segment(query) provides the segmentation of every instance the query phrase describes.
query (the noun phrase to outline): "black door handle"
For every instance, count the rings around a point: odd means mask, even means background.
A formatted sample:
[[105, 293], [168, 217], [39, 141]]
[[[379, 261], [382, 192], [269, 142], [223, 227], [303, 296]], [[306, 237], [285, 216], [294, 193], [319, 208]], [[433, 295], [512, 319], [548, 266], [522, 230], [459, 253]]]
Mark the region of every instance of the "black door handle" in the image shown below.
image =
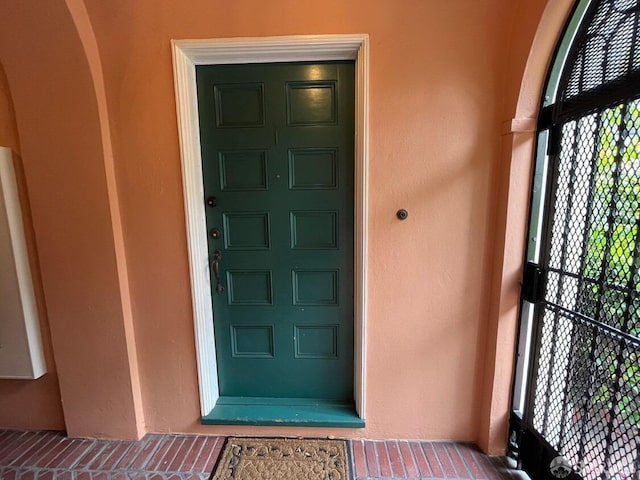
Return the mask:
[[222, 257], [221, 250], [215, 250], [213, 255], [212, 270], [216, 281], [216, 285], [215, 289], [218, 294], [224, 293], [224, 288], [220, 281], [219, 268], [219, 263]]

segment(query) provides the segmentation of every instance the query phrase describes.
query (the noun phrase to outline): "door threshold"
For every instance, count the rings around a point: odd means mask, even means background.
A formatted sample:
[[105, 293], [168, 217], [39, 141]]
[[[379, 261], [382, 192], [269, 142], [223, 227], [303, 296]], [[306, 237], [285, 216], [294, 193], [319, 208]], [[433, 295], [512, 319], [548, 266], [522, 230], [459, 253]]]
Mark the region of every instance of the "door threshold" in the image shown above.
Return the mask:
[[233, 397], [225, 396], [219, 398], [214, 408], [209, 414], [202, 417], [201, 424], [208, 425], [303, 426], [357, 428], [364, 428], [365, 422], [358, 416], [353, 402], [336, 401], [321, 399], [292, 398], [250, 397]]

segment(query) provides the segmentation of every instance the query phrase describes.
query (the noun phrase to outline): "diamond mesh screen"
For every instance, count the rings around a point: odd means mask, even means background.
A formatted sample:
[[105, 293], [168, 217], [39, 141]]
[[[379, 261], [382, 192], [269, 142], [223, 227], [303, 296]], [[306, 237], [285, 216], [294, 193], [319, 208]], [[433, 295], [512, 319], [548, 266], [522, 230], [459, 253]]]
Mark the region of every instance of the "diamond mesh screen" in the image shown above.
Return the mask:
[[640, 467], [640, 99], [589, 114], [561, 125], [561, 146], [552, 175], [552, 216], [548, 225], [550, 241], [546, 253], [547, 288], [541, 310], [533, 408], [533, 427], [587, 479], [613, 476], [637, 478]]
[[640, 54], [637, 39], [639, 25], [638, 4], [637, 0], [610, 0], [597, 3], [595, 13], [592, 20], [586, 27], [586, 32], [582, 32], [584, 39], [566, 67], [570, 71], [559, 99], [564, 101], [582, 94], [607, 83], [613, 82], [635, 71], [640, 70]]
[[[519, 440], [515, 440], [515, 453], [534, 475], [550, 478], [549, 460], [559, 452], [584, 479], [640, 478], [640, 0], [592, 0], [587, 6], [561, 70], [557, 96], [552, 104], [544, 108], [540, 118], [540, 138], [548, 141], [548, 156], [540, 155], [537, 171], [542, 164], [545, 198], [540, 233], [540, 259], [536, 275], [544, 274], [546, 281], [543, 299], [530, 284], [528, 301], [534, 302], [531, 368]], [[532, 216], [532, 225], [540, 219]]]

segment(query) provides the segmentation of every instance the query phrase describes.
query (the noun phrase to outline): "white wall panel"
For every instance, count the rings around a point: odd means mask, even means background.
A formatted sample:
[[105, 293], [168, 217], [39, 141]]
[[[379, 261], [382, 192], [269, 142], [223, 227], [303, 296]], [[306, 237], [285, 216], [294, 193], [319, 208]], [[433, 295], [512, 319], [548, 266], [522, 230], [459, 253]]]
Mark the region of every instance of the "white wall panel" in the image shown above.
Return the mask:
[[12, 151], [8, 148], [0, 147], [0, 378], [14, 378], [31, 379], [40, 377], [47, 372], [42, 347], [38, 315], [35, 300], [28, 254], [25, 241], [23, 221], [17, 187]]

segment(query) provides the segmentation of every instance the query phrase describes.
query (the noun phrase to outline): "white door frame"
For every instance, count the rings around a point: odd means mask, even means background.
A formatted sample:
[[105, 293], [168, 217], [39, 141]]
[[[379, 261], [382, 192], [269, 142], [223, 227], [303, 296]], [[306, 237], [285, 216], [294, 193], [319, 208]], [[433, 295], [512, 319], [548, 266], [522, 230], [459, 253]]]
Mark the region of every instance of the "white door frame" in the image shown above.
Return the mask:
[[203, 416], [210, 413], [219, 397], [208, 253], [201, 158], [195, 65], [345, 60], [355, 60], [356, 81], [355, 156], [355, 186], [354, 331], [354, 392], [356, 408], [360, 417], [365, 420], [366, 318], [367, 194], [368, 136], [369, 39], [366, 34], [334, 35], [188, 40], [172, 40], [175, 91], [181, 154], [187, 237], [189, 255], [201, 412]]

